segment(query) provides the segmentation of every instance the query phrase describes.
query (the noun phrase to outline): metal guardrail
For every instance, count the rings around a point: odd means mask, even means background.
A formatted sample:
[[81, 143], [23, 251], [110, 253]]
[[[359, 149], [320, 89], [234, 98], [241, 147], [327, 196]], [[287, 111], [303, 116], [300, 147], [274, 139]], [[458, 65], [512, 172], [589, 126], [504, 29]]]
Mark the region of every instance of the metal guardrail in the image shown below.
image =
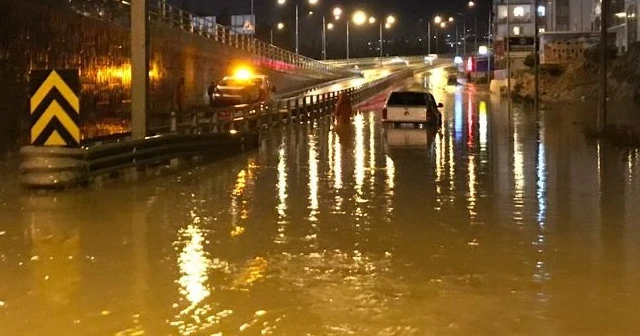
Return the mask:
[[21, 148], [21, 182], [24, 186], [39, 188], [53, 188], [84, 184], [114, 172], [123, 171], [136, 174], [138, 168], [189, 157], [229, 155], [257, 147], [259, 143], [259, 133], [263, 129], [295, 120], [309, 120], [330, 114], [340, 95], [349, 97], [352, 103], [358, 103], [387, 88], [393, 83], [410, 77], [414, 74], [414, 70], [404, 70], [359, 86], [338, 91], [316, 95], [283, 99], [266, 104], [241, 105], [223, 109], [211, 109], [187, 114], [180, 120], [174, 115], [170, 118], [169, 126], [161, 128], [169, 132], [151, 136], [138, 140], [123, 140], [113, 143], [81, 148], [47, 147], [43, 146], [26, 146]]
[[286, 69], [286, 65], [290, 65], [298, 69], [327, 73], [333, 75], [346, 75], [345, 69], [312, 59], [261, 41], [249, 35], [245, 35], [239, 34], [213, 21], [206, 17], [197, 16], [189, 12], [168, 4], [162, 0], [151, 0], [149, 4], [150, 18], [153, 21], [169, 25], [202, 36], [210, 38], [219, 43], [233, 47], [257, 56], [263, 57], [280, 64], [274, 65]]

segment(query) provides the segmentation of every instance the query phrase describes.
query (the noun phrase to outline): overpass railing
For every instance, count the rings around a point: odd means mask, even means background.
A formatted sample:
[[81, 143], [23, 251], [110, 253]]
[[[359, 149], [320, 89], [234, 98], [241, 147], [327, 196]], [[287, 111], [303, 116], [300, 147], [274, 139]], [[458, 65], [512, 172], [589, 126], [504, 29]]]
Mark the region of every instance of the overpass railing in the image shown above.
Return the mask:
[[152, 21], [161, 23], [212, 39], [217, 42], [272, 61], [281, 63], [280, 66], [286, 69], [288, 65], [300, 69], [326, 73], [336, 75], [350, 75], [345, 70], [339, 67], [312, 59], [261, 41], [250, 35], [242, 34], [219, 24], [207, 17], [197, 16], [180, 8], [168, 4], [163, 0], [151, 0], [149, 5], [150, 17]]
[[214, 157], [234, 154], [257, 147], [261, 130], [280, 125], [287, 122], [308, 120], [328, 115], [334, 108], [340, 96], [349, 98], [352, 103], [361, 102], [393, 85], [414, 75], [414, 71], [407, 69], [359, 86], [329, 93], [281, 99], [273, 102], [198, 111], [182, 116], [171, 115], [165, 126], [152, 130], [153, 135], [138, 140], [126, 139], [106, 144], [95, 144], [90, 147], [76, 148], [33, 146], [25, 146], [21, 148], [22, 163], [20, 169], [20, 179], [23, 186], [37, 188], [58, 188], [101, 180], [113, 173], [123, 172], [127, 174], [136, 175], [138, 170], [147, 166], [166, 163], [176, 164], [181, 159], [187, 159], [197, 157]]

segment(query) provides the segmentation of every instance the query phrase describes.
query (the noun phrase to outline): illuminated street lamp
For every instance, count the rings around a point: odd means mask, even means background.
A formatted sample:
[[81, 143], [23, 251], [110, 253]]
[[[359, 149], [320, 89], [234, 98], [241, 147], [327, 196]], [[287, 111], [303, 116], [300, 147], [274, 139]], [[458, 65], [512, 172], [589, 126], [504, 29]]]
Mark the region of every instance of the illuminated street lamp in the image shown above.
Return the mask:
[[364, 12], [360, 10], [358, 10], [352, 15], [352, 19], [353, 23], [357, 25], [361, 25], [365, 23], [367, 20], [367, 14]]
[[[383, 56], [383, 23], [384, 22], [380, 21], [379, 32], [379, 38], [380, 54], [380, 58], [384, 57]], [[396, 21], [395, 17], [392, 15], [388, 15], [384, 23], [384, 28], [389, 30]]]
[[371, 24], [374, 24], [376, 22], [376, 18], [374, 17], [370, 17], [368, 21], [370, 25]]
[[393, 15], [389, 15], [386, 20], [386, 23], [390, 25], [394, 24], [396, 21], [395, 17]]
[[448, 21], [451, 22], [455, 21], [454, 20], [454, 18], [453, 17], [449, 17]]
[[327, 25], [327, 29], [332, 30], [334, 29], [334, 24], [332, 23], [328, 23]]
[[339, 7], [335, 7], [332, 12], [333, 16], [334, 16], [335, 20], [339, 20], [343, 13], [343, 10]]
[[446, 28], [446, 23], [445, 22], [441, 22], [440, 25], [441, 28]]
[[469, 0], [468, 5], [469, 8], [473, 8], [475, 5], [474, 1], [470, 1]]
[[[298, 3], [296, 3], [295, 8], [295, 18], [296, 24], [295, 35], [295, 51], [297, 55], [299, 52], [299, 7]], [[311, 6], [317, 5], [319, 2], [319, 0], [307, 0], [308, 4]], [[286, 4], [286, 0], [277, 0], [278, 5], [283, 6]], [[311, 10], [309, 13], [311, 16], [313, 13]]]
[[434, 19], [434, 23], [437, 24], [441, 24], [442, 22], [442, 17], [440, 16], [436, 16]]
[[[274, 45], [274, 31], [273, 27], [270, 31], [270, 44], [273, 45]], [[286, 27], [285, 26], [283, 22], [279, 22], [278, 24], [277, 22], [276, 29], [278, 30], [282, 30]]]

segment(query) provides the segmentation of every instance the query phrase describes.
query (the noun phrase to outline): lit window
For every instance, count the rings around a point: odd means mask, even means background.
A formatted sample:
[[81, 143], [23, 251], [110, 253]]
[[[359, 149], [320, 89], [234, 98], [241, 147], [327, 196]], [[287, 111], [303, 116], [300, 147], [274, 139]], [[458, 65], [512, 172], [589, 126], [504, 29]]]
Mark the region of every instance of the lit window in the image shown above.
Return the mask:
[[538, 6], [537, 10], [538, 16], [543, 17], [546, 15], [546, 7], [544, 6]]
[[523, 17], [524, 15], [524, 7], [520, 6], [518, 6], [513, 9], [513, 15], [516, 17]]
[[540, 33], [543, 33], [547, 30], [543, 27], [542, 27], [538, 29], [539, 34]]
[[521, 27], [517, 26], [514, 26], [513, 29], [513, 34], [517, 36], [521, 34]]

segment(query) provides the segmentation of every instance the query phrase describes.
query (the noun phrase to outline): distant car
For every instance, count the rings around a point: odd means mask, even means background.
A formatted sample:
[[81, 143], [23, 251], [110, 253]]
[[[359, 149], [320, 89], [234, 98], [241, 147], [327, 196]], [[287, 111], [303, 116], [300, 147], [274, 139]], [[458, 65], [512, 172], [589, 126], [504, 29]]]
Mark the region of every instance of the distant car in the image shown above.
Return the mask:
[[435, 99], [431, 93], [419, 91], [395, 91], [390, 94], [382, 113], [382, 121], [385, 123], [390, 123], [397, 125], [404, 123], [423, 124], [438, 126], [442, 125], [442, 116], [439, 110], [443, 105], [440, 103], [436, 103]]
[[427, 64], [432, 65], [434, 61], [438, 58], [438, 55], [436, 54], [430, 54], [426, 56], [425, 56], [424, 60], [425, 64]]
[[228, 76], [223, 78], [217, 85], [214, 91], [214, 100], [220, 103], [233, 104], [247, 104], [269, 100], [275, 89], [266, 75], [251, 75], [247, 76]]
[[407, 66], [409, 65], [409, 62], [406, 60], [399, 57], [395, 57], [391, 59], [384, 62], [383, 61], [383, 65], [398, 65], [403, 64]]
[[446, 68], [447, 78], [447, 85], [457, 85], [458, 83], [458, 71], [457, 67], [448, 67]]

